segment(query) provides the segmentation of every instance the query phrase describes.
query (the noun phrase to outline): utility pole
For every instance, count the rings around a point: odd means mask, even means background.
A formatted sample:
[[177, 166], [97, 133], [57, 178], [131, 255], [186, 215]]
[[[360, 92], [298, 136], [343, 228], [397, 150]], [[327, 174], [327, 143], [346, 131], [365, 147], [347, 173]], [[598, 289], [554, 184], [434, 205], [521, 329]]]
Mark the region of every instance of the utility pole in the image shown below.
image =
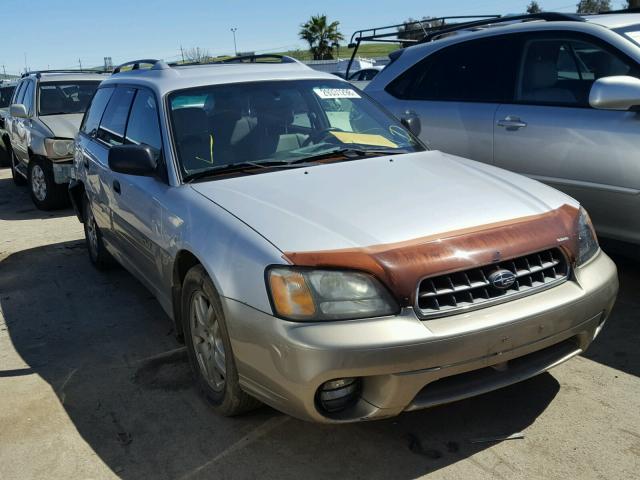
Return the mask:
[[236, 39], [236, 32], [238, 28], [236, 27], [234, 27], [230, 29], [233, 35], [234, 44], [234, 48], [235, 56], [238, 56], [237, 46]]
[[82, 63], [80, 57], [78, 60], [79, 63], [79, 67], [82, 72]]
[[6, 79], [6, 69], [4, 63], [2, 66], [3, 70], [3, 74]]
[[185, 63], [184, 51], [182, 45], [180, 45], [181, 56], [182, 58], [182, 63]]
[[27, 63], [27, 56], [25, 51], [24, 54], [24, 58], [25, 74], [28, 70]]

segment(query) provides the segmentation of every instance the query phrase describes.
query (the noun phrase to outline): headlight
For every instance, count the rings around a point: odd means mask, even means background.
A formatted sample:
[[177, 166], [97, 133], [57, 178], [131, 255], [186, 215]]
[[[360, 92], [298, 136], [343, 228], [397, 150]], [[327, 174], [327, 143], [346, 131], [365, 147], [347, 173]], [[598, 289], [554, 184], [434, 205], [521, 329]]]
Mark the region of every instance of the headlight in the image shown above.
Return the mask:
[[72, 156], [74, 151], [74, 141], [65, 139], [64, 140], [58, 139], [45, 139], [44, 143], [46, 152], [48, 157], [55, 158], [60, 158]]
[[597, 238], [592, 224], [588, 214], [582, 207], [580, 211], [578, 223], [578, 243], [579, 249], [577, 261], [577, 264], [580, 265], [586, 262], [596, 254], [599, 248]]
[[312, 321], [352, 319], [390, 315], [399, 312], [398, 304], [384, 287], [373, 277], [365, 273], [345, 271], [301, 269], [293, 267], [273, 267], [267, 271], [267, 281], [275, 313], [282, 318], [293, 320]]

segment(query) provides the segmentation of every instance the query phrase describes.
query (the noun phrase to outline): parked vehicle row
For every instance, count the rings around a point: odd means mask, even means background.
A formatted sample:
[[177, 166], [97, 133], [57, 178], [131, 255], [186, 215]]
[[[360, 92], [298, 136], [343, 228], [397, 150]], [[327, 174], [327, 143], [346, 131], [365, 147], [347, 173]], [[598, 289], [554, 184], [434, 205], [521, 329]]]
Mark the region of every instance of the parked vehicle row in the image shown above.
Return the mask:
[[[501, 107], [524, 105], [501, 98], [475, 102], [475, 88], [499, 92], [520, 81], [534, 97], [578, 85], [610, 107], [612, 98], [607, 81], [583, 71], [594, 49], [559, 37], [553, 26], [571, 29], [575, 22], [528, 22], [457, 33], [392, 54], [392, 64], [377, 75], [364, 93], [346, 80], [310, 68], [291, 58], [251, 56], [211, 64], [171, 65], [159, 60], [135, 60], [116, 68], [111, 76], [68, 78], [51, 72], [25, 76], [14, 93], [8, 123], [15, 178], [29, 181], [35, 202], [42, 191], [58, 194], [70, 175], [69, 197], [84, 228], [89, 260], [100, 270], [118, 262], [153, 292], [186, 346], [197, 384], [215, 412], [234, 416], [264, 403], [298, 418], [330, 424], [379, 419], [476, 395], [532, 377], [585, 351], [601, 331], [615, 302], [618, 286], [616, 266], [600, 248], [588, 212], [579, 201], [550, 186], [492, 165], [495, 157], [472, 160], [428, 148], [439, 140], [474, 153], [473, 139], [481, 138], [495, 156], [493, 121]], [[73, 123], [68, 116], [69, 133], [55, 133], [52, 118], [69, 109], [45, 108], [43, 88], [52, 84], [61, 106], [86, 101], [75, 142], [68, 141]], [[524, 37], [508, 41], [514, 70], [503, 77], [493, 48], [471, 55], [463, 49], [513, 31]], [[585, 133], [570, 137], [540, 135], [537, 150], [550, 155], [558, 142], [566, 152], [588, 140]], [[548, 75], [546, 53], [555, 48], [569, 53], [555, 82], [542, 88], [538, 77]], [[635, 86], [628, 78], [616, 105], [623, 108]], [[463, 91], [467, 97], [431, 99], [432, 92]], [[508, 156], [517, 166], [529, 152], [511, 149]], [[500, 127], [513, 133], [523, 129], [513, 118]], [[483, 125], [483, 114], [491, 116], [490, 127]], [[617, 165], [627, 158], [616, 150]], [[571, 61], [577, 71], [565, 74]], [[51, 134], [39, 133], [42, 122]], [[486, 83], [480, 72], [498, 83]]]

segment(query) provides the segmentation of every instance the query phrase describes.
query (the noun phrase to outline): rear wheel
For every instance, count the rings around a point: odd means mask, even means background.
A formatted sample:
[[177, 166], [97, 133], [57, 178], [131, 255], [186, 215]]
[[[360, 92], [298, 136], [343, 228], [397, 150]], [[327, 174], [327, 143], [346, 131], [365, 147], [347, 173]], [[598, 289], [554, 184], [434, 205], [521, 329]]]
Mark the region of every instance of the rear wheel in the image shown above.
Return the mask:
[[183, 283], [182, 296], [182, 318], [185, 341], [191, 366], [194, 372], [198, 386], [210, 405], [217, 413], [227, 416], [234, 416], [256, 408], [261, 403], [240, 389], [237, 372], [224, 315], [219, 297], [212, 282], [202, 266], [196, 265], [188, 271]]
[[51, 210], [65, 207], [69, 205], [68, 189], [66, 184], [62, 185], [56, 184], [54, 180], [53, 168], [49, 160], [36, 157], [30, 159], [28, 170], [28, 181], [30, 188], [31, 197], [36, 207], [42, 210]]
[[84, 225], [85, 239], [91, 263], [99, 270], [104, 270], [110, 267], [114, 264], [113, 258], [104, 245], [101, 232], [96, 223], [91, 207], [90, 203], [86, 195], [83, 198]]
[[10, 161], [11, 165], [11, 171], [14, 184], [18, 186], [22, 186], [26, 185], [26, 179], [16, 170], [16, 166], [18, 161], [14, 154], [12, 150], [9, 150]]

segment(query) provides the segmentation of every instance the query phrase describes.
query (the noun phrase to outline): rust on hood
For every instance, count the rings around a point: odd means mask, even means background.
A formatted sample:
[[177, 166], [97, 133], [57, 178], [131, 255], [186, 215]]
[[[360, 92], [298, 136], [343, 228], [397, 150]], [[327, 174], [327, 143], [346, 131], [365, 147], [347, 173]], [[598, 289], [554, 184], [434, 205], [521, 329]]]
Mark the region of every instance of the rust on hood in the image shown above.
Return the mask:
[[285, 252], [283, 257], [295, 266], [339, 268], [358, 270], [372, 274], [386, 285], [402, 305], [413, 305], [418, 282], [423, 278], [465, 270], [484, 265], [488, 265], [554, 247], [561, 248], [572, 264], [578, 253], [577, 225], [579, 213], [577, 208], [566, 204], [556, 209], [545, 213], [447, 232], [391, 244], [384, 244], [365, 247], [322, 251], [298, 252]]

